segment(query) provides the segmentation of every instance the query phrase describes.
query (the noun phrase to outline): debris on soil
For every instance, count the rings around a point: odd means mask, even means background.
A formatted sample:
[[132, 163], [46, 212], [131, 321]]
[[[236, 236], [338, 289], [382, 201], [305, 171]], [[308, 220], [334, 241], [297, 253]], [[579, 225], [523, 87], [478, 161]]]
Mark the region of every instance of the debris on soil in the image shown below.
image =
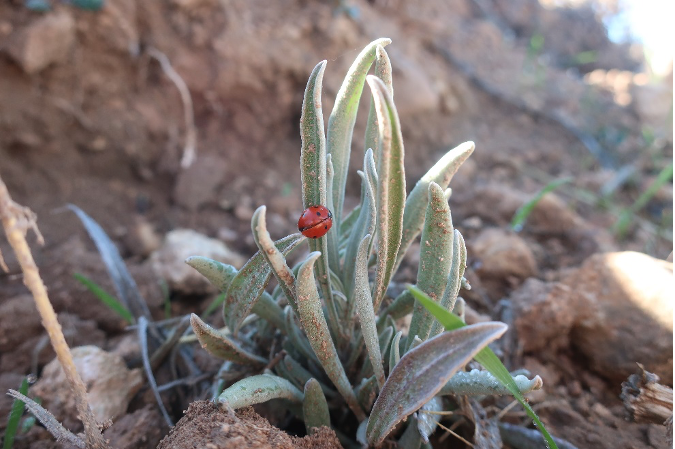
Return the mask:
[[[639, 371], [629, 377], [627, 381], [622, 383], [622, 389], [621, 398], [632, 419], [637, 423], [650, 422], [660, 424], [666, 424], [667, 419], [672, 421], [673, 411], [673, 389], [659, 383], [660, 380], [658, 376], [645, 370], [641, 364], [638, 364]], [[672, 442], [672, 426], [669, 432], [669, 437]]]
[[[121, 357], [113, 354], [108, 353], [95, 346], [84, 346], [71, 349], [76, 368], [83, 381], [87, 386], [87, 397], [91, 408], [98, 422], [104, 422], [117, 419], [126, 412], [130, 401], [142, 386], [144, 382], [142, 373], [140, 369], [129, 370]], [[41, 398], [43, 406], [57, 418], [66, 427], [72, 429], [81, 429], [81, 424], [76, 415], [75, 401], [58, 359], [54, 360], [46, 365], [39, 380], [31, 387], [31, 394]]]
[[279, 449], [309, 448], [341, 449], [342, 446], [332, 430], [324, 427], [313, 434], [302, 438], [294, 437], [270, 425], [268, 421], [256, 414], [251, 406], [235, 411], [227, 411], [212, 402], [198, 401], [191, 404], [185, 415], [161, 442], [157, 449], [190, 449], [195, 448], [232, 449], [260, 448]]
[[148, 405], [134, 412], [123, 416], [104, 432], [104, 437], [110, 441], [110, 445], [114, 448], [123, 449], [140, 449], [155, 448], [159, 442], [167, 433], [168, 429], [160, 413], [154, 405]]

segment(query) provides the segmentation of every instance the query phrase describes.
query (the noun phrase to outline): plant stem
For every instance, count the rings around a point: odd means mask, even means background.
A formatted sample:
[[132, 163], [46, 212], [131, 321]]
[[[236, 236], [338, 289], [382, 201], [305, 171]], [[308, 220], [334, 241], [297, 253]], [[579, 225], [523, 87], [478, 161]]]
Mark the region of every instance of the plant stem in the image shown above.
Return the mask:
[[42, 280], [25, 237], [28, 228], [32, 228], [36, 233], [39, 243], [43, 245], [44, 241], [35, 224], [36, 215], [28, 209], [18, 205], [12, 201], [6, 186], [0, 177], [0, 217], [8, 240], [15, 253], [24, 275], [24, 283], [32, 293], [35, 303], [58, 359], [75, 396], [78, 415], [83, 421], [86, 438], [86, 447], [93, 449], [103, 449], [109, 447], [104, 439], [98, 426], [94, 415], [87, 401], [85, 385], [78, 374], [69, 348], [54, 310], [49, 300], [45, 286]]

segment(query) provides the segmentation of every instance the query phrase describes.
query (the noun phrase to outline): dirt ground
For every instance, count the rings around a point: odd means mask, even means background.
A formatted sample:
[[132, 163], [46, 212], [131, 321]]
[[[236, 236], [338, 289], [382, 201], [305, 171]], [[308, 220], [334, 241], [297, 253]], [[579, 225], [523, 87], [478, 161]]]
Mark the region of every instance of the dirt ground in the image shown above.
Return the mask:
[[[581, 448], [665, 448], [664, 426], [629, 422], [619, 396], [628, 368], [614, 369], [588, 346], [613, 344], [594, 333], [587, 316], [551, 313], [562, 303], [576, 304], [571, 286], [596, 284], [599, 298], [606, 278], [585, 279], [583, 272], [602, 273], [604, 252], [637, 251], [659, 266], [672, 252], [672, 180], [655, 191], [619, 235], [613, 227], [672, 161], [672, 75], [661, 82], [646, 83], [640, 49], [611, 43], [591, 7], [543, 7], [537, 0], [433, 1], [417, 4], [395, 0], [337, 2], [208, 0], [171, 0], [163, 2], [109, 1], [96, 13], [56, 1], [50, 13], [31, 12], [20, 0], [0, 2], [0, 174], [15, 201], [36, 211], [46, 244], [32, 249], [71, 345], [93, 345], [118, 353], [132, 366], [135, 347], [122, 322], [72, 277], [80, 272], [110, 291], [114, 290], [93, 244], [67, 204], [76, 204], [96, 220], [116, 242], [155, 318], [165, 318], [165, 297], [150, 257], [169, 231], [186, 227], [222, 241], [244, 261], [256, 250], [249, 226], [254, 209], [265, 203], [272, 234], [276, 239], [293, 232], [301, 211], [298, 125], [305, 82], [315, 64], [327, 58], [322, 109], [328, 114], [344, 74], [360, 49], [379, 36], [394, 40], [387, 50], [392, 61], [395, 95], [405, 141], [408, 190], [445, 151], [467, 140], [476, 142], [476, 152], [451, 182], [453, 221], [466, 238], [470, 257], [467, 277], [474, 288], [463, 295], [476, 315], [505, 320], [521, 334], [505, 338], [501, 348], [509, 369], [524, 367], [544, 378], [544, 389], [529, 399], [552, 433]], [[38, 375], [53, 356], [8, 244], [0, 238], [0, 249], [11, 271], [0, 275], [0, 389], [17, 388], [23, 376], [37, 369]], [[329, 447], [337, 442], [329, 432], [302, 441], [277, 431], [250, 410], [224, 417], [219, 431], [209, 404], [197, 403], [187, 412], [205, 415], [217, 447], [231, 447], [252, 429], [272, 447]], [[118, 447], [155, 447], [168, 432], [149, 389], [143, 387], [105, 435]], [[196, 134], [196, 159], [189, 168], [181, 167], [187, 132], [180, 92], [151, 54], [165, 54], [190, 91]], [[515, 211], [551, 180], [572, 179], [537, 207], [520, 233], [508, 230]], [[187, 293], [171, 288], [168, 307], [170, 316], [202, 311], [213, 298], [213, 293]], [[672, 387], [672, 342], [640, 355], [642, 362]], [[367, 104], [364, 100], [356, 126], [347, 205], [355, 204], [359, 192], [354, 173], [360, 166]], [[18, 435], [15, 447], [57, 447], [41, 426]], [[165, 401], [176, 422], [196, 396], [187, 392], [166, 394]], [[394, 281], [413, 282], [417, 271], [414, 254], [407, 259]], [[552, 319], [555, 335], [543, 336], [533, 323], [544, 322], [542, 316]], [[493, 415], [511, 402], [501, 397], [485, 405]], [[266, 416], [272, 423], [302, 435], [283, 417]], [[213, 374], [219, 367], [203, 353], [198, 365]], [[506, 416], [511, 422], [528, 425], [527, 418], [517, 410]], [[433, 447], [464, 447], [451, 437]], [[159, 447], [199, 447], [174, 443], [170, 435]], [[81, 430], [72, 410], [67, 425], [74, 431]], [[580, 63], [576, 56], [593, 51], [594, 61]], [[648, 338], [672, 339], [671, 328]], [[0, 418], [12, 403], [0, 397]], [[531, 304], [536, 294], [546, 306], [538, 309]], [[544, 37], [541, 49], [532, 44], [532, 36]], [[186, 429], [195, 422], [180, 421]]]

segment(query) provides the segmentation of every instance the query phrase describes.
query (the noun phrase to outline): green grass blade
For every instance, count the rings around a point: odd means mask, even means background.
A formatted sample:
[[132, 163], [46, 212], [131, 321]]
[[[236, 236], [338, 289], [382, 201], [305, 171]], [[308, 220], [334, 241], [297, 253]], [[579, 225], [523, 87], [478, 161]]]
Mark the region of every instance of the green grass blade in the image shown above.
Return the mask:
[[571, 178], [562, 178], [564, 179], [553, 180], [539, 191], [533, 198], [518, 209], [512, 219], [510, 226], [514, 231], [519, 232], [523, 227], [528, 217], [539, 202], [546, 194], [571, 181]]
[[[557, 445], [539, 418], [524, 398], [515, 382], [506, 368], [499, 359], [489, 347], [486, 347], [473, 357], [496, 378], [507, 387], [510, 392], [521, 404], [542, 434], [549, 449], [557, 449]], [[417, 300], [419, 301], [439, 320], [446, 330], [452, 330], [467, 326], [461, 319], [445, 309], [430, 298], [421, 290], [413, 286], [408, 286], [408, 288]]]
[[378, 46], [385, 46], [391, 43], [390, 39], [383, 38], [372, 42], [362, 50], [350, 68], [337, 94], [334, 106], [328, 121], [327, 138], [328, 152], [331, 154], [335, 170], [332, 190], [334, 208], [334, 221], [338, 228], [342, 222], [345, 188], [349, 164], [353, 131], [359, 104], [367, 73], [376, 57], [376, 50]]
[[[16, 398], [13, 403], [6, 427], [3, 445], [3, 449], [11, 449], [13, 445], [16, 433], [18, 429], [20, 420], [23, 414], [25, 407], [24, 402]], [[24, 378], [20, 386], [19, 392], [23, 395], [27, 395], [29, 386], [27, 378]]]
[[112, 310], [124, 319], [127, 323], [132, 324], [135, 322], [133, 315], [121, 302], [107, 292], [92, 280], [81, 274], [75, 272], [74, 277], [92, 293], [103, 303]]
[[377, 201], [377, 228], [378, 238], [376, 279], [373, 288], [373, 300], [374, 310], [377, 311], [383, 298], [394, 268], [401, 241], [403, 216], [406, 194], [405, 190], [404, 149], [399, 119], [390, 92], [382, 80], [370, 74], [366, 79], [371, 89], [378, 120], [379, 132], [379, 145], [377, 159], [378, 186], [376, 195]]

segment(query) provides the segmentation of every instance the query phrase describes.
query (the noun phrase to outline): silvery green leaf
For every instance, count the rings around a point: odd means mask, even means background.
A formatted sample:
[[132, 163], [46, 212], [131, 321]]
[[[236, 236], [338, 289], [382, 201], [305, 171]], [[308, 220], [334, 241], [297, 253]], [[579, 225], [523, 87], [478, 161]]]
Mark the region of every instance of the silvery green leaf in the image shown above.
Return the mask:
[[[322, 81], [326, 65], [325, 59], [315, 67], [311, 74], [304, 94], [300, 124], [301, 138], [301, 173], [303, 208], [318, 205], [326, 205], [326, 186], [327, 174], [326, 141], [325, 137], [321, 95], [322, 91]], [[329, 314], [329, 323], [334, 334], [338, 334], [338, 319], [335, 305], [333, 301], [330, 281], [328, 260], [326, 256], [327, 252], [327, 238], [325, 236], [309, 240], [310, 251], [321, 253], [319, 262], [315, 265], [316, 277], [326, 302]]]
[[[441, 395], [447, 395], [451, 394], [472, 396], [485, 395], [508, 395], [512, 393], [488, 371], [474, 369], [468, 372], [461, 371], [456, 373], [442, 388], [439, 393]], [[519, 391], [523, 394], [542, 388], [543, 382], [541, 378], [537, 376], [530, 380], [525, 375], [516, 375], [513, 379]]]
[[[289, 355], [285, 355], [284, 360], [279, 364], [284, 364], [289, 374], [301, 384], [303, 385], [314, 376], [307, 370], [299, 363]], [[323, 391], [325, 395], [331, 398], [336, 396], [337, 392], [331, 389], [321, 382], [317, 380]]]
[[367, 251], [370, 245], [371, 235], [367, 234], [362, 240], [359, 246], [356, 258], [354, 295], [362, 332], [370, 362], [373, 368], [380, 389], [384, 384], [385, 380], [385, 376], [376, 325], [368, 277], [367, 260], [368, 256]]
[[296, 324], [293, 311], [291, 307], [287, 306], [284, 312], [285, 316], [285, 327], [288, 338], [293, 347], [303, 356], [308, 359], [314, 359], [318, 364], [318, 360], [315, 354], [309, 345], [309, 343]]
[[399, 361], [400, 359], [400, 342], [402, 334], [402, 331], [398, 331], [394, 337], [392, 341], [391, 346], [389, 353], [389, 371], [390, 373]]
[[299, 404], [304, 400], [304, 394], [287, 380], [277, 376], [269, 374], [261, 374], [248, 377], [241, 380], [224, 390], [218, 398], [218, 402], [225, 404], [235, 410], [244, 407], [266, 402], [272, 399], [286, 399]]
[[[382, 80], [393, 98], [392, 68], [390, 60], [384, 48], [379, 46], [376, 50], [376, 57], [374, 75]], [[365, 142], [365, 149], [378, 149], [378, 144], [379, 132], [377, 124], [377, 116], [375, 110], [374, 101], [371, 97], [364, 142]]]
[[447, 188], [448, 184], [463, 162], [471, 155], [475, 148], [474, 142], [465, 142], [447, 153], [419, 180], [411, 192], [406, 201], [403, 222], [403, 228], [400, 248], [397, 256], [396, 269], [400, 264], [402, 259], [410, 245], [419, 234], [422, 229], [424, 218], [424, 212], [427, 206], [427, 198], [428, 186], [430, 182], [435, 182], [443, 189]]
[[[452, 312], [455, 308], [459, 292], [462, 285], [462, 280], [466, 265], [467, 252], [464, 240], [460, 232], [456, 229], [454, 232], [452, 264], [443, 296], [440, 302], [441, 306]], [[431, 336], [436, 335], [443, 330], [442, 326], [439, 321], [435, 320], [432, 329]]]
[[275, 245], [266, 227], [266, 206], [260, 206], [253, 214], [251, 222], [254, 240], [259, 249], [259, 251], [264, 257], [276, 278], [281, 289], [284, 293], [291, 307], [297, 312], [295, 289], [295, 277], [287, 264], [284, 256]]
[[[353, 298], [354, 278], [357, 252], [362, 239], [367, 234], [374, 235], [376, 222], [376, 206], [375, 193], [373, 186], [376, 181], [371, 179], [370, 173], [367, 172], [357, 171], [362, 181], [362, 201], [360, 209], [360, 213], [348, 239], [345, 256], [344, 274], [344, 283], [347, 289], [346, 292], [348, 296]], [[364, 170], [368, 163], [368, 159], [372, 160], [372, 150], [368, 150], [364, 159]], [[353, 306], [350, 311], [350, 316], [354, 313]]]
[[376, 57], [376, 47], [391, 44], [391, 39], [379, 39], [372, 42], [362, 50], [350, 68], [337, 94], [334, 107], [329, 118], [327, 136], [328, 151], [332, 156], [335, 171], [333, 185], [334, 220], [339, 229], [342, 220], [345, 188], [350, 156], [353, 130], [356, 118], [359, 103], [367, 73]]
[[506, 331], [507, 326], [502, 323], [492, 322], [477, 324], [441, 334], [423, 343], [403, 356], [391, 373], [377, 399], [370, 415], [367, 431], [368, 444], [380, 445], [396, 424], [415, 411], [439, 392], [449, 379], [477, 353], [489, 343], [497, 338]]
[[417, 414], [417, 428], [422, 439], [425, 443], [429, 443], [429, 436], [431, 436], [437, 427], [439, 419], [439, 415], [427, 412], [439, 412], [443, 410], [442, 398], [438, 396], [435, 396], [422, 406]]
[[307, 335], [309, 342], [321, 365], [348, 405], [360, 421], [365, 419], [365, 415], [359, 405], [339, 358], [324, 316], [313, 273], [314, 264], [320, 256], [317, 252], [310, 253], [300, 268], [296, 281], [296, 290], [298, 297], [298, 312], [303, 328]]
[[[329, 266], [331, 274], [340, 272], [340, 264], [338, 244], [339, 236], [339, 226], [334, 224], [334, 231], [326, 234]], [[334, 168], [332, 162], [332, 156], [329, 152], [327, 155], [326, 167], [327, 179], [326, 183], [327, 187], [326, 200], [326, 206], [330, 211], [334, 211], [333, 194], [332, 194], [334, 174]], [[344, 291], [342, 287], [338, 287], [340, 291]], [[334, 290], [337, 287], [333, 285]]]
[[377, 393], [377, 381], [374, 375], [366, 379], [367, 378], [363, 378], [361, 383], [356, 389], [356, 393], [358, 400], [359, 404], [363, 407], [364, 410], [370, 410], [376, 397]]
[[221, 292], [225, 292], [238, 272], [236, 268], [231, 265], [220, 262], [206, 257], [198, 256], [190, 256], [184, 262], [201, 274], [213, 285]]
[[418, 430], [417, 422], [418, 418], [417, 414], [413, 413], [410, 417], [405, 430], [397, 442], [397, 446], [400, 448], [413, 449], [419, 449], [422, 443], [422, 439]]
[[[272, 275], [271, 268], [259, 250], [242, 268], [234, 278], [227, 289], [224, 310], [225, 323], [235, 335], [243, 321], [249, 314], [267, 285]], [[275, 245], [285, 257], [306, 238], [300, 232], [283, 238], [275, 242]]]
[[379, 131], [377, 160], [378, 187], [376, 196], [377, 200], [377, 233], [378, 237], [376, 278], [373, 288], [373, 300], [374, 310], [378, 310], [391, 277], [395, 263], [401, 240], [403, 213], [406, 195], [405, 188], [405, 173], [403, 164], [404, 150], [399, 119], [391, 95], [383, 81], [370, 74], [367, 78], [373, 96]]
[[307, 433], [311, 435], [319, 428], [323, 426], [331, 428], [328, 405], [326, 399], [317, 379], [311, 378], [306, 383], [304, 387], [303, 414]]
[[[445, 289], [453, 260], [453, 246], [454, 234], [450, 210], [444, 196], [442, 188], [434, 182], [430, 182], [428, 189], [428, 198], [424, 224], [421, 239], [420, 259], [417, 277], [417, 287], [436, 301], [440, 301]], [[418, 335], [423, 341], [428, 338], [435, 320], [431, 313], [420, 303], [414, 303], [409, 335]]]
[[283, 333], [286, 333], [284, 315], [284, 313], [280, 306], [276, 303], [269, 293], [264, 290], [258, 301], [252, 309], [252, 312], [273, 325]]
[[204, 349], [212, 355], [216, 357], [246, 365], [263, 366], [267, 364], [267, 359], [261, 357], [250, 353], [243, 349], [233, 341], [201, 320], [196, 314], [191, 314], [190, 322], [193, 330], [199, 342]]

